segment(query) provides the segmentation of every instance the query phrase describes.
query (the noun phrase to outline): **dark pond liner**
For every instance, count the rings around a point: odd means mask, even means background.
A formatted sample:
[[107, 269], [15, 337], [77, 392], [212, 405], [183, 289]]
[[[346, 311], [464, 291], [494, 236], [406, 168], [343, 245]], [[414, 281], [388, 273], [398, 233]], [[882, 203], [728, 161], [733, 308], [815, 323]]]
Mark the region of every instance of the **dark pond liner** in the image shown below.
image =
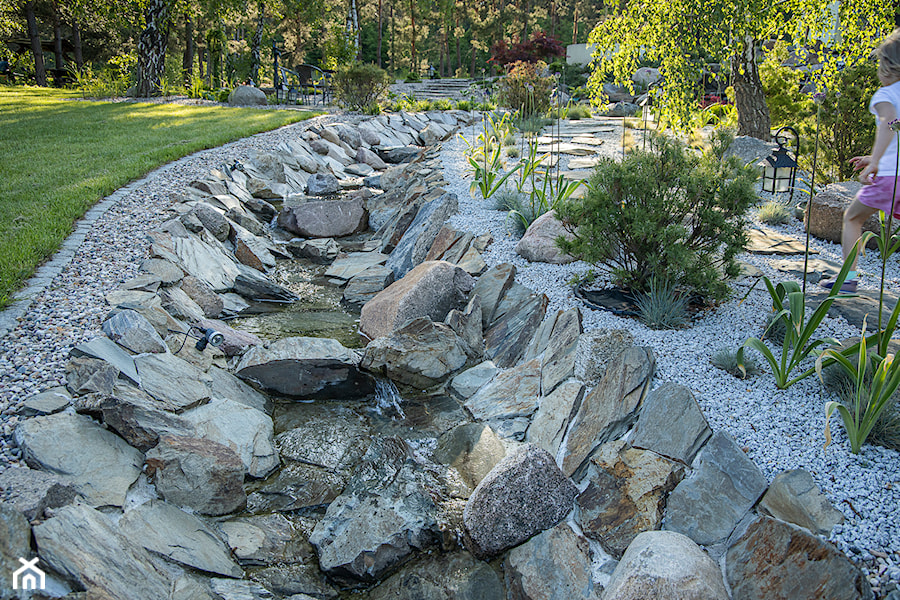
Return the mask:
[[635, 317], [639, 316], [639, 311], [632, 295], [620, 289], [613, 288], [609, 289], [591, 290], [587, 290], [583, 289], [582, 284], [574, 287], [574, 293], [587, 307], [598, 310], [605, 310], [621, 316]]

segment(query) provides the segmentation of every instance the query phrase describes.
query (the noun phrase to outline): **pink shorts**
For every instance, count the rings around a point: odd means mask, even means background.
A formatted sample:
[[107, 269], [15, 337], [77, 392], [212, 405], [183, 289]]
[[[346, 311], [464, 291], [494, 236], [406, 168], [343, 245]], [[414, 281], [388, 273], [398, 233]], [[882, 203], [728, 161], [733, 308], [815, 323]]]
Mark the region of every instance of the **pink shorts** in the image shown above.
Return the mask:
[[[896, 176], [877, 176], [872, 179], [872, 183], [863, 186], [857, 194], [856, 199], [866, 206], [889, 213], [892, 205], [892, 198], [894, 193]], [[897, 182], [897, 197], [893, 204], [894, 212], [894, 217], [900, 218], [900, 182]]]

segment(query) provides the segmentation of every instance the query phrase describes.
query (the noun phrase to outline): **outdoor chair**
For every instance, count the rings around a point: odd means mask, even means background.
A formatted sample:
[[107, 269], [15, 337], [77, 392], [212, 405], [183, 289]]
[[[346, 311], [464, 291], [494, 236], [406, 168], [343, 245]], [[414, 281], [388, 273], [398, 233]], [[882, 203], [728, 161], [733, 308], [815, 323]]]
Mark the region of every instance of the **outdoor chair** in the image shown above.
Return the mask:
[[311, 95], [314, 104], [320, 93], [323, 106], [327, 103], [327, 98], [330, 93], [330, 73], [312, 65], [306, 64], [301, 64], [297, 69], [300, 85], [301, 94], [303, 95], [305, 103], [308, 103]]

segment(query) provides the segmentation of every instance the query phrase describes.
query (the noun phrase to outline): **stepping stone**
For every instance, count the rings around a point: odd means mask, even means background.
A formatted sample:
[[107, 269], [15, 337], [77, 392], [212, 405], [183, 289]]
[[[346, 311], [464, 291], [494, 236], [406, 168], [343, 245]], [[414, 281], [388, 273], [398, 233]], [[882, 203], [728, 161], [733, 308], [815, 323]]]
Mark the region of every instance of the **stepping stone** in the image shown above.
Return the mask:
[[601, 162], [601, 157], [596, 157], [574, 158], [568, 164], [568, 168], [573, 170], [582, 169], [590, 169], [595, 167]]
[[[762, 227], [758, 228], [749, 228], [748, 231], [749, 242], [747, 247], [747, 251], [752, 253], [766, 255], [795, 255], [804, 253], [804, 243], [790, 236], [786, 236], [768, 228]], [[809, 254], [818, 254], [818, 251], [810, 248]]]
[[560, 143], [562, 144], [543, 145], [539, 145], [537, 149], [539, 153], [550, 152], [580, 156], [584, 156], [598, 153], [598, 149], [592, 146], [574, 144], [572, 143]]
[[[585, 136], [576, 136], [570, 141], [574, 144], [581, 144], [595, 146], [599, 146], [603, 144], [604, 140], [595, 137]], [[611, 129], [606, 129], [599, 132], [607, 133], [611, 133], [615, 130]]]

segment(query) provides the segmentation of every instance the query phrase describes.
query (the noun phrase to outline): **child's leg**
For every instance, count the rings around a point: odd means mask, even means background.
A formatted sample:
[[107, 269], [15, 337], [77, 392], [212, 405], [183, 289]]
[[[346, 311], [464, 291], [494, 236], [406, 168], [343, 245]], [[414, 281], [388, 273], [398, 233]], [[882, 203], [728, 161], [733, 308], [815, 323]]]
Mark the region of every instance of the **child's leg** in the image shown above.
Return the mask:
[[[849, 255], [854, 245], [860, 237], [862, 233], [862, 228], [866, 220], [878, 210], [865, 205], [855, 198], [844, 212], [841, 238], [842, 246], [842, 254], [845, 261]], [[853, 263], [852, 270], [856, 270], [857, 257], [853, 257]]]

